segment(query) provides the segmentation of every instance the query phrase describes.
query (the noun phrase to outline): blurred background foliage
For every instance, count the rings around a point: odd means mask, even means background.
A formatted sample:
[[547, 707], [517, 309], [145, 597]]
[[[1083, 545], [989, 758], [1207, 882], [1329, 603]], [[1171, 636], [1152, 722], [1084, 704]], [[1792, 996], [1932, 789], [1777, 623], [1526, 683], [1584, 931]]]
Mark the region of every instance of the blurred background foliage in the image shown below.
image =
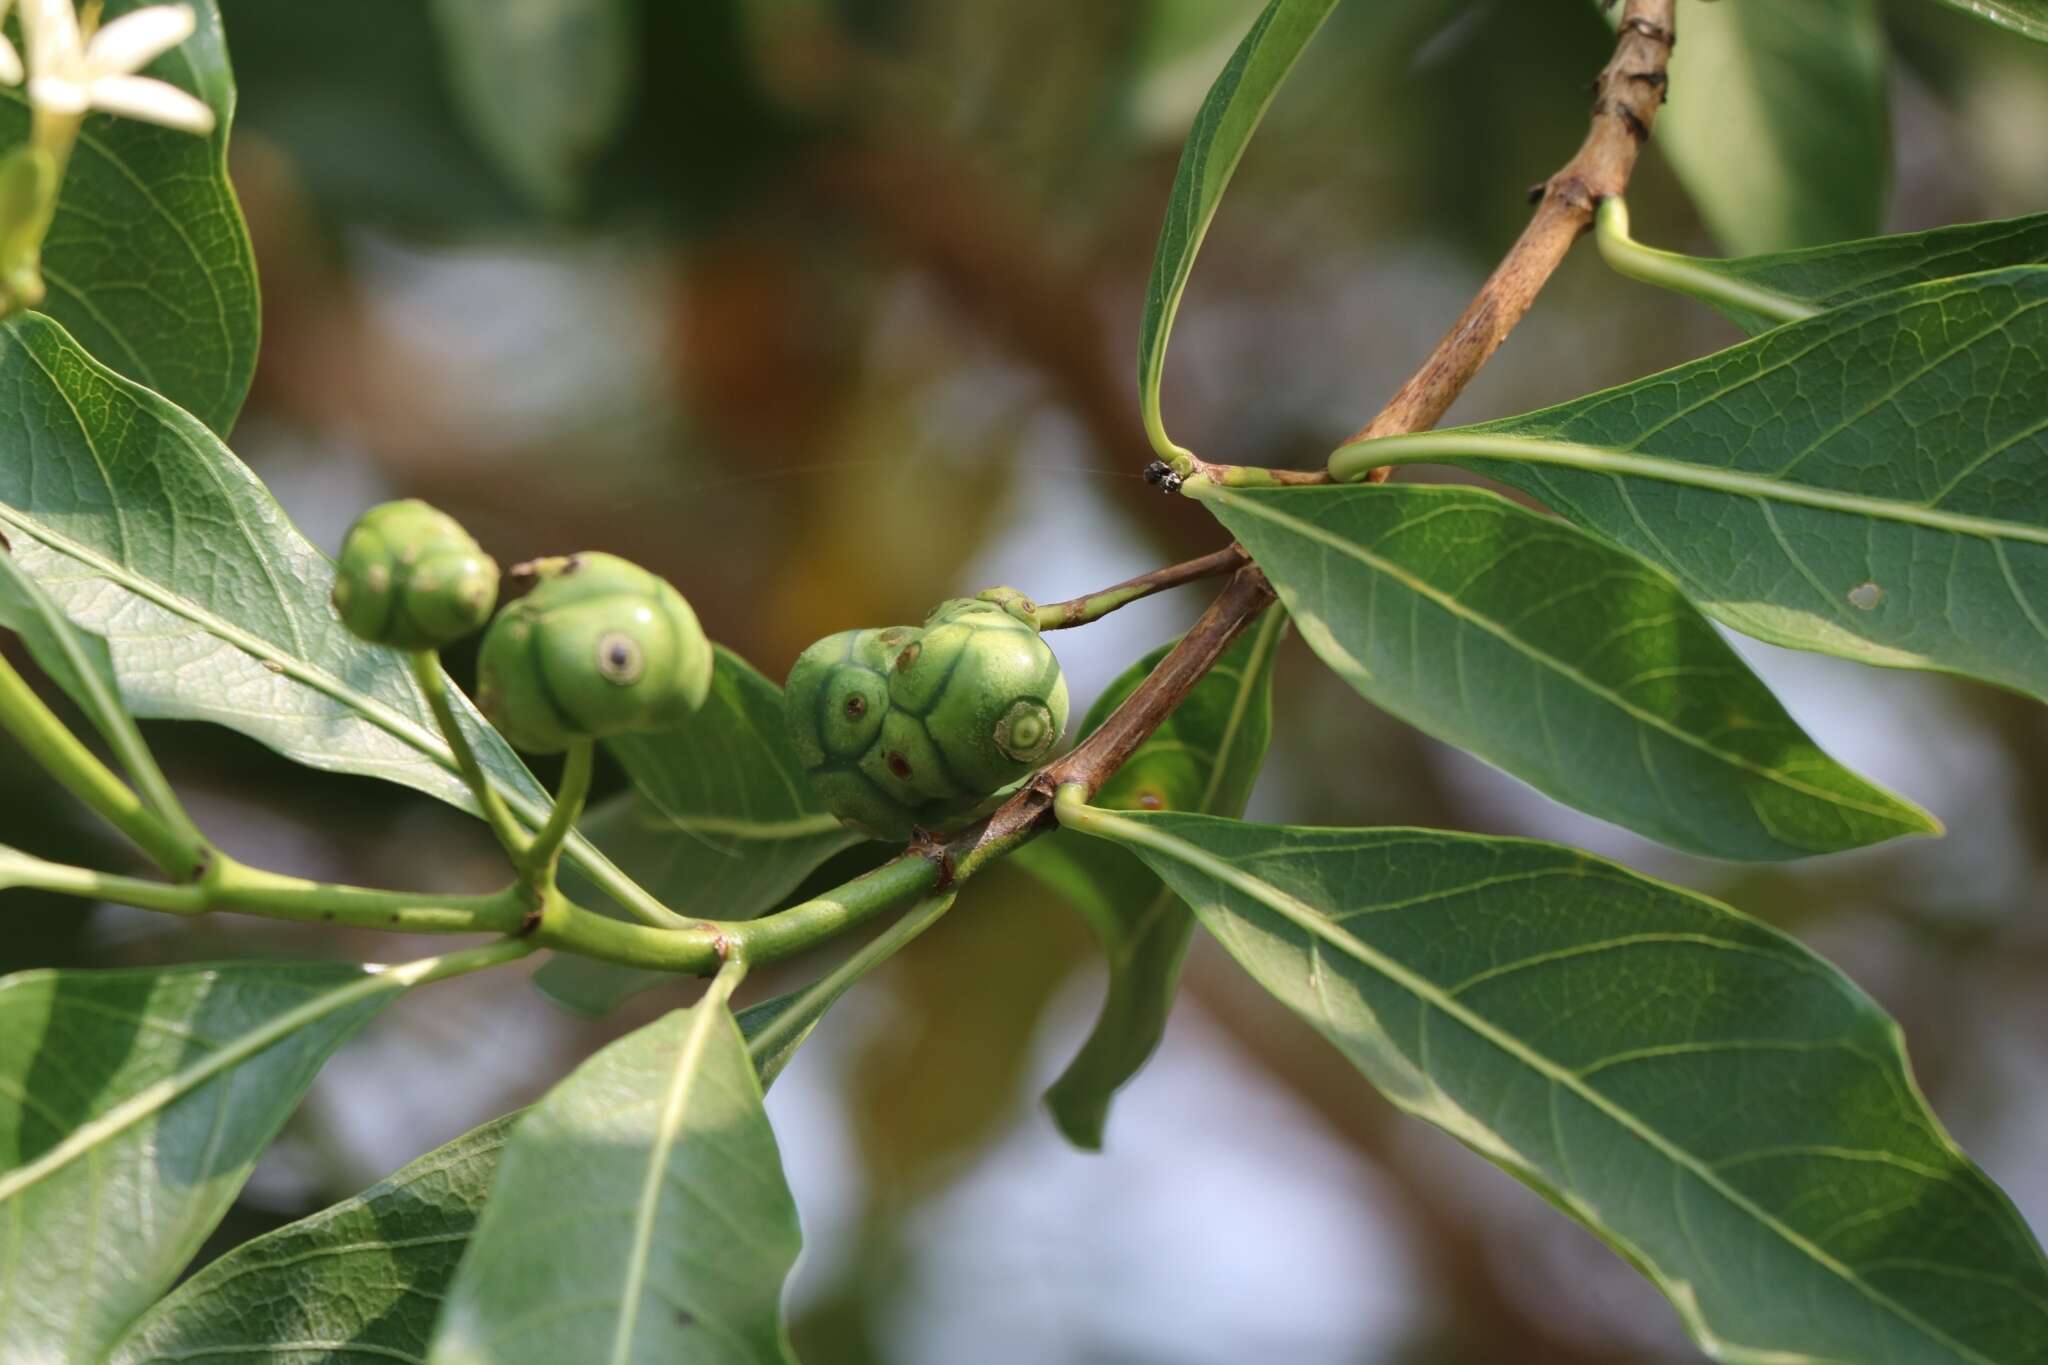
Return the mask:
[[[934, 599], [1006, 581], [1049, 600], [1221, 544], [1201, 509], [1147, 489], [1132, 364], [1141, 288], [1184, 130], [1207, 84], [1258, 7], [1252, 0], [646, 0], [560, 49], [561, 70], [491, 47], [501, 18], [548, 12], [545, 0], [354, 0], [345, 6], [222, 0], [242, 96], [232, 162], [264, 275], [265, 337], [256, 388], [232, 443], [330, 551], [363, 505], [422, 495], [463, 518], [502, 561], [597, 546], [638, 558], [685, 588], [714, 634], [778, 679], [811, 638], [849, 625], [917, 619]], [[1696, 1360], [1668, 1310], [1615, 1259], [1503, 1176], [1375, 1100], [1344, 1061], [1200, 942], [1164, 1052], [1118, 1101], [1102, 1157], [1066, 1150], [1035, 1103], [1093, 1017], [1103, 979], [1080, 921], [1022, 876], [996, 872], [908, 955], [843, 1003], [770, 1096], [810, 1243], [796, 1289], [797, 1344], [808, 1365], [1120, 1362], [1611, 1362]], [[1688, 860], [1577, 816], [1376, 713], [1296, 645], [1280, 661], [1277, 740], [1252, 813], [1310, 824], [1427, 824], [1572, 841], [1725, 898], [1831, 954], [1900, 1018], [1935, 1108], [2037, 1224], [2048, 1228], [2048, 915], [2048, 717], [1991, 689], [1744, 646], [1800, 719], [1845, 760], [1937, 811], [1949, 838], [1758, 871]], [[1428, 349], [1526, 218], [1523, 192], [1571, 154], [1611, 40], [1587, 0], [1384, 0], [1341, 7], [1275, 105], [1223, 208], [1182, 311], [1166, 381], [1175, 434], [1213, 459], [1309, 465], [1366, 418]], [[497, 973], [410, 999], [334, 1062], [211, 1251], [348, 1194], [447, 1137], [535, 1097], [599, 1043], [688, 997], [680, 982], [593, 1024]], [[2048, 208], [2048, 65], [2039, 49], [1920, 0], [1890, 0], [1888, 230]], [[482, 888], [502, 874], [481, 829], [424, 798], [295, 768], [224, 731], [161, 724], [151, 731], [203, 824], [239, 857], [371, 884]], [[1581, 251], [1454, 414], [1476, 420], [1567, 398], [1734, 341], [1706, 309], [1620, 281]], [[187, 922], [20, 899], [0, 954], [5, 969], [247, 955], [404, 957], [417, 945], [258, 922]], [[1126, 664], [1193, 619], [1199, 590], [1056, 638], [1081, 707]], [[10, 755], [0, 820], [38, 853], [114, 866], [123, 856]], [[1717, 245], [1654, 152], [1630, 196], [1644, 241], [1703, 252]], [[584, 99], [522, 141], [517, 120], [558, 106], [565, 71]], [[750, 996], [781, 990], [816, 967], [800, 963], [748, 983]], [[1677, 81], [1676, 107], [1715, 95]]]

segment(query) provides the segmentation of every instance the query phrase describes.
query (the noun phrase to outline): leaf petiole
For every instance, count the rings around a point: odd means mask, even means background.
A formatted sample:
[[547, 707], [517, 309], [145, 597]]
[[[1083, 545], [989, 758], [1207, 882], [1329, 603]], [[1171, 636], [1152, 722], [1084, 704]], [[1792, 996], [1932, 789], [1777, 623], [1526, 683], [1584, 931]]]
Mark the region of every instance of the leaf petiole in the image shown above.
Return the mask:
[[[153, 810], [98, 758], [57, 717], [10, 664], [0, 658], [0, 727], [9, 732], [30, 756], [68, 790], [129, 838], [169, 875], [185, 880], [197, 874], [207, 861], [207, 846], [173, 803], [176, 822], [161, 811]], [[156, 773], [153, 761], [144, 771]]]
[[1596, 217], [1596, 242], [1602, 257], [1619, 275], [1783, 323], [1800, 321], [1822, 311], [1817, 305], [1734, 279], [1710, 269], [1692, 257], [1643, 245], [1632, 238], [1627, 204], [1621, 195], [1610, 196], [1601, 201]]

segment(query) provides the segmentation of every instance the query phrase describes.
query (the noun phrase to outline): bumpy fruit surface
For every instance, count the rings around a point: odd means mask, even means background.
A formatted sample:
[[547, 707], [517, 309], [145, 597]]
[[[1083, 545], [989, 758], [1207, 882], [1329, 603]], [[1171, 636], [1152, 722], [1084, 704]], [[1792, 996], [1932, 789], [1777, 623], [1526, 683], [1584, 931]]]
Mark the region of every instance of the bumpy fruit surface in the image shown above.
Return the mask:
[[514, 745], [531, 752], [557, 752], [575, 739], [673, 731], [704, 703], [711, 681], [714, 653], [689, 603], [662, 578], [615, 556], [591, 552], [523, 566], [538, 582], [528, 594], [503, 610], [486, 633], [479, 661], [478, 705]]
[[333, 603], [348, 630], [368, 642], [409, 650], [437, 649], [471, 634], [488, 620], [497, 599], [499, 567], [454, 519], [418, 499], [379, 504], [361, 516], [344, 541], [332, 594]]
[[940, 833], [965, 823], [1035, 768], [1057, 745], [1069, 717], [1068, 691], [1056, 658], [1035, 629], [994, 603], [960, 598], [939, 604], [922, 626], [845, 631], [816, 642], [797, 659], [784, 693], [789, 735], [822, 801], [840, 820], [877, 838], [902, 841], [919, 828]]

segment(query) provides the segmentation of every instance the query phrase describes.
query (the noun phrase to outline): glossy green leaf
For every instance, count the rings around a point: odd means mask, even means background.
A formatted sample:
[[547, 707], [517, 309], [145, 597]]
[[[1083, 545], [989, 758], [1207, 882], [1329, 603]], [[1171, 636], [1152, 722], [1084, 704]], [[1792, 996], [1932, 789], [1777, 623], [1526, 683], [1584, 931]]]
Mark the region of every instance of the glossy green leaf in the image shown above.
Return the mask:
[[505, 1150], [498, 1180], [455, 1279], [428, 1358], [437, 1365], [556, 1365], [568, 1361], [655, 1365], [788, 1361], [790, 1354], [780, 1318], [781, 1291], [801, 1245], [796, 1216], [744, 1041], [717, 987], [694, 1009], [677, 1011], [603, 1049], [528, 1111]]
[[[2048, 213], [2015, 219], [1957, 225], [1929, 231], [1840, 242], [1794, 251], [1725, 259], [1688, 258], [1689, 264], [1710, 274], [1768, 290], [1823, 308], [1832, 308], [1908, 286], [2014, 266], [2048, 264]], [[1709, 299], [1753, 335], [1778, 325], [1776, 320]]]
[[[254, 256], [225, 165], [236, 92], [215, 0], [185, 0], [199, 19], [195, 34], [145, 70], [199, 96], [215, 111], [217, 127], [208, 138], [111, 115], [90, 115], [84, 122], [43, 249], [44, 311], [63, 324], [100, 361], [180, 404], [217, 432], [229, 432], [246, 395], [259, 350], [260, 310]], [[0, 85], [0, 148], [26, 139], [31, 121], [23, 89]], [[104, 12], [108, 20], [152, 0], [109, 0]]]
[[1203, 923], [1260, 983], [1330, 1039], [1390, 1098], [1529, 1183], [1611, 1245], [1666, 1293], [1707, 1355], [1729, 1362], [1944, 1362], [2021, 1365], [2048, 1360], [2048, 1260], [2010, 1202], [1949, 1139], [1916, 1090], [1895, 1024], [1842, 974], [1786, 936], [1717, 904], [1574, 851], [1534, 843], [1410, 830], [1330, 830], [1261, 826], [1184, 814], [1114, 815], [1079, 812], [1071, 822], [1138, 852], [1193, 906]]
[[[47, 591], [81, 628], [106, 640], [125, 705], [137, 716], [206, 720], [235, 729], [310, 767], [381, 777], [470, 810], [474, 804], [402, 654], [361, 643], [345, 630], [328, 602], [333, 565], [297, 532], [260, 482], [199, 422], [160, 396], [110, 372], [46, 317], [24, 316], [0, 326], [0, 405], [17, 417], [0, 430], [0, 527], [17, 565]], [[548, 796], [501, 737], [464, 702], [457, 703], [487, 774], [530, 824], [544, 819]], [[581, 836], [571, 839], [570, 857], [587, 868], [610, 866]]]
[[559, 211], [576, 205], [588, 167], [618, 133], [631, 96], [637, 17], [632, 0], [435, 0], [431, 7], [443, 46], [451, 85], [472, 133], [522, 192], [544, 207]]
[[[1022, 847], [1012, 859], [1061, 894], [1087, 918], [1107, 957], [1108, 991], [1100, 1016], [1082, 1048], [1046, 1093], [1045, 1103], [1060, 1131], [1078, 1148], [1100, 1151], [1113, 1094], [1137, 1074], [1163, 1038], [1194, 923], [1188, 910], [1142, 862], [1118, 848], [1065, 831], [1056, 831]], [[1273, 609], [1234, 646], [1099, 792], [1095, 802], [1108, 809], [1179, 810], [1234, 816], [1243, 813], [1271, 739], [1273, 661], [1286, 626], [1285, 614]], [[1081, 734], [1093, 732], [1143, 681], [1172, 648], [1166, 645], [1147, 655], [1113, 682], [1088, 713]]]
[[[685, 729], [667, 735], [630, 737], [607, 742], [638, 790], [605, 803], [583, 826], [584, 834], [630, 875], [670, 904], [688, 905], [703, 916], [725, 920], [746, 920], [773, 908], [832, 855], [861, 840], [820, 806], [786, 735], [780, 689], [735, 653], [720, 647], [708, 700]], [[675, 978], [580, 958], [558, 957], [535, 972], [534, 983], [570, 1009], [593, 1016], [607, 1013], [633, 993]]]
[[237, 963], [220, 966], [107, 971], [29, 971], [0, 979], [0, 1246], [0, 1360], [96, 1361], [178, 1275], [238, 1194], [252, 1166], [292, 1112], [329, 1054], [409, 981], [400, 970], [372, 974], [353, 966]]
[[444, 1292], [490, 1189], [502, 1151], [519, 1113], [484, 1125], [433, 1151], [363, 1193], [243, 1245], [214, 1261], [150, 1310], [113, 1351], [108, 1365], [178, 1365], [197, 1360], [335, 1361], [423, 1359]]
[[2048, 42], [2048, 0], [1941, 0], [1945, 4], [1993, 24], [2042, 42]]
[[1141, 412], [1154, 448], [1161, 456], [1184, 454], [1166, 434], [1160, 409], [1160, 386], [1169, 335], [1195, 259], [1223, 193], [1263, 115], [1298, 58], [1335, 7], [1337, 0], [1271, 0], [1230, 58], [1209, 91], [1185, 143], [1156, 249], [1141, 321], [1139, 368]]
[[1549, 409], [1497, 422], [1349, 447], [1330, 461], [1341, 478], [1372, 464], [1430, 460], [1467, 464], [1532, 493], [1558, 512], [1672, 571], [1692, 600], [1733, 628], [1777, 644], [1839, 655], [1873, 665], [1955, 671], [2048, 699], [2048, 267], [2019, 267], [1899, 290], [1816, 316], [1674, 370]]
[[1668, 66], [1672, 98], [1657, 118], [1654, 140], [1671, 161], [1715, 236], [1732, 252], [1749, 254], [1869, 235], [1877, 229], [1885, 201], [1889, 167], [1888, 60], [1883, 27], [1875, 0], [1801, 0], [1795, 4], [1736, 0], [1732, 3], [1684, 5], [1678, 14], [1679, 37]]
[[1312, 649], [1364, 697], [1435, 737], [1460, 747], [1574, 807], [1693, 853], [1742, 860], [1780, 859], [1854, 847], [1938, 828], [1928, 816], [1839, 766], [1816, 746], [1665, 573], [1564, 523], [1530, 512], [1488, 491], [1447, 486], [1359, 485], [1230, 490], [1202, 484], [1196, 491], [1264, 569]]

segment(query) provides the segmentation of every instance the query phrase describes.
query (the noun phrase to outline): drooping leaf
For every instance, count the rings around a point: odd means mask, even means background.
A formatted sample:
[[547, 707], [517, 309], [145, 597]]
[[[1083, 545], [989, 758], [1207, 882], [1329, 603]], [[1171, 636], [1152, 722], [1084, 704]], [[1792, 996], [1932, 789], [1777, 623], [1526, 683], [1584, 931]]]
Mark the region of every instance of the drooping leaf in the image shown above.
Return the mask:
[[[1083, 1047], [1045, 1094], [1047, 1108], [1068, 1140], [1086, 1150], [1100, 1150], [1113, 1094], [1140, 1071], [1163, 1037], [1193, 925], [1189, 911], [1140, 860], [1113, 846], [1062, 830], [1025, 845], [1013, 856], [1018, 865], [1061, 893], [1088, 919], [1107, 957], [1108, 993], [1097, 1021]], [[1183, 702], [1096, 795], [1096, 803], [1108, 809], [1181, 810], [1232, 816], [1242, 814], [1270, 742], [1272, 667], [1287, 617], [1272, 609], [1217, 663]], [[1124, 672], [1091, 707], [1080, 734], [1092, 733], [1136, 689], [1171, 649], [1164, 645]]]
[[548, 1365], [576, 1361], [686, 1365], [789, 1360], [779, 1301], [800, 1244], [796, 1215], [744, 1041], [717, 990], [693, 1009], [674, 1012], [600, 1051], [525, 1114], [503, 1154], [498, 1180], [455, 1278], [428, 1357], [436, 1365]]
[[1899, 290], [1781, 327], [1743, 345], [1640, 381], [1531, 414], [1465, 428], [1350, 447], [1331, 459], [1332, 470], [1426, 459], [1466, 464], [1532, 493], [1558, 512], [1670, 570], [1693, 601], [1733, 628], [1780, 645], [1840, 655], [1873, 665], [1954, 671], [2048, 698], [2048, 267], [2019, 267]]
[[2042, 42], [2048, 42], [2048, 0], [1941, 0], [1941, 2], [1985, 21]]
[[0, 1359], [25, 1361], [96, 1361], [175, 1278], [236, 1197], [257, 1158], [292, 1112], [329, 1054], [406, 984], [403, 975], [348, 966], [236, 963], [217, 966], [107, 971], [28, 971], [0, 979], [0, 1242], [13, 1250], [0, 1260]]
[[[2007, 220], [1964, 224], [1927, 231], [1848, 241], [1794, 251], [1725, 259], [1688, 258], [1691, 265], [1716, 275], [1763, 288], [1824, 308], [1836, 307], [1904, 287], [2007, 267], [2048, 263], [2048, 213]], [[1778, 325], [1775, 320], [1716, 302], [1723, 312], [1754, 335]]]
[[1139, 348], [1140, 409], [1154, 448], [1162, 456], [1181, 453], [1165, 431], [1160, 410], [1160, 385], [1168, 338], [1198, 250], [1219, 205], [1223, 193], [1263, 115], [1298, 58], [1335, 7], [1336, 0], [1271, 0], [1216, 78], [1186, 140], [1158, 243], [1144, 303]]
[[[101, 362], [174, 400], [218, 433], [229, 432], [245, 398], [257, 358], [260, 313], [255, 265], [248, 235], [226, 170], [227, 140], [237, 97], [215, 0], [185, 0], [198, 18], [195, 34], [145, 70], [197, 95], [214, 110], [217, 129], [207, 138], [118, 116], [92, 115], [85, 119], [43, 249], [44, 311], [62, 323]], [[26, 140], [31, 120], [23, 88], [0, 85], [0, 148]], [[153, 0], [109, 0], [104, 17], [110, 20]]]
[[1865, 236], [1878, 230], [1889, 170], [1888, 58], [1883, 26], [1875, 0], [1803, 0], [1796, 4], [1739, 2], [1685, 5], [1679, 15], [1679, 38], [1669, 60], [1672, 100], [1658, 116], [1654, 142], [1670, 159], [1709, 227], [1729, 251], [1749, 254]]
[[433, 1151], [361, 1194], [238, 1247], [206, 1267], [149, 1311], [113, 1350], [108, 1365], [171, 1365], [198, 1360], [417, 1360], [423, 1358], [444, 1293], [490, 1188], [502, 1151], [519, 1113], [492, 1121]]
[[1854, 847], [1938, 828], [1924, 813], [1842, 768], [1817, 747], [1665, 573], [1578, 530], [1479, 489], [1409, 485], [1359, 485], [1230, 490], [1202, 484], [1196, 491], [1265, 571], [1312, 649], [1362, 695], [1402, 719], [1507, 771], [1565, 803], [1692, 853], [1743, 860], [1780, 859]]
[[2048, 1359], [2048, 1260], [2008, 1199], [1951, 1141], [1916, 1091], [1895, 1024], [1844, 976], [1789, 938], [1730, 909], [1586, 855], [1543, 844], [1418, 831], [1278, 828], [1183, 814], [1081, 815], [1073, 823], [1138, 852], [1184, 897], [1220, 942], [1259, 982], [1336, 1044], [1387, 1097], [1526, 1181], [1609, 1243], [1670, 1297], [1700, 1347], [1719, 1361], [2039, 1362]]
[[[670, 904], [689, 905], [699, 915], [724, 920], [746, 920], [771, 909], [827, 859], [861, 839], [821, 807], [785, 734], [780, 689], [737, 655], [720, 646], [709, 698], [687, 727], [670, 735], [625, 737], [608, 744], [638, 789], [601, 806], [582, 827], [586, 836], [639, 883]], [[674, 976], [644, 972], [583, 958], [557, 957], [534, 974], [535, 984], [572, 1010], [595, 1016], [607, 1013], [627, 997]]]
[[560, 212], [576, 205], [590, 164], [617, 134], [631, 95], [636, 14], [630, 0], [434, 0], [432, 10], [444, 50], [451, 84], [471, 131], [518, 188], [543, 207]]
[[[0, 405], [17, 416], [0, 431], [0, 527], [17, 565], [47, 591], [81, 628], [106, 640], [125, 706], [136, 716], [207, 720], [240, 731], [309, 767], [362, 774], [405, 785], [467, 810], [475, 807], [401, 652], [364, 645], [345, 630], [329, 603], [333, 565], [298, 533], [260, 482], [200, 423], [162, 397], [109, 371], [50, 320], [30, 315], [0, 325]], [[548, 796], [501, 737], [458, 697], [458, 708], [487, 775], [530, 824], [544, 819]], [[573, 836], [571, 860], [602, 872], [610, 866], [582, 836]]]

